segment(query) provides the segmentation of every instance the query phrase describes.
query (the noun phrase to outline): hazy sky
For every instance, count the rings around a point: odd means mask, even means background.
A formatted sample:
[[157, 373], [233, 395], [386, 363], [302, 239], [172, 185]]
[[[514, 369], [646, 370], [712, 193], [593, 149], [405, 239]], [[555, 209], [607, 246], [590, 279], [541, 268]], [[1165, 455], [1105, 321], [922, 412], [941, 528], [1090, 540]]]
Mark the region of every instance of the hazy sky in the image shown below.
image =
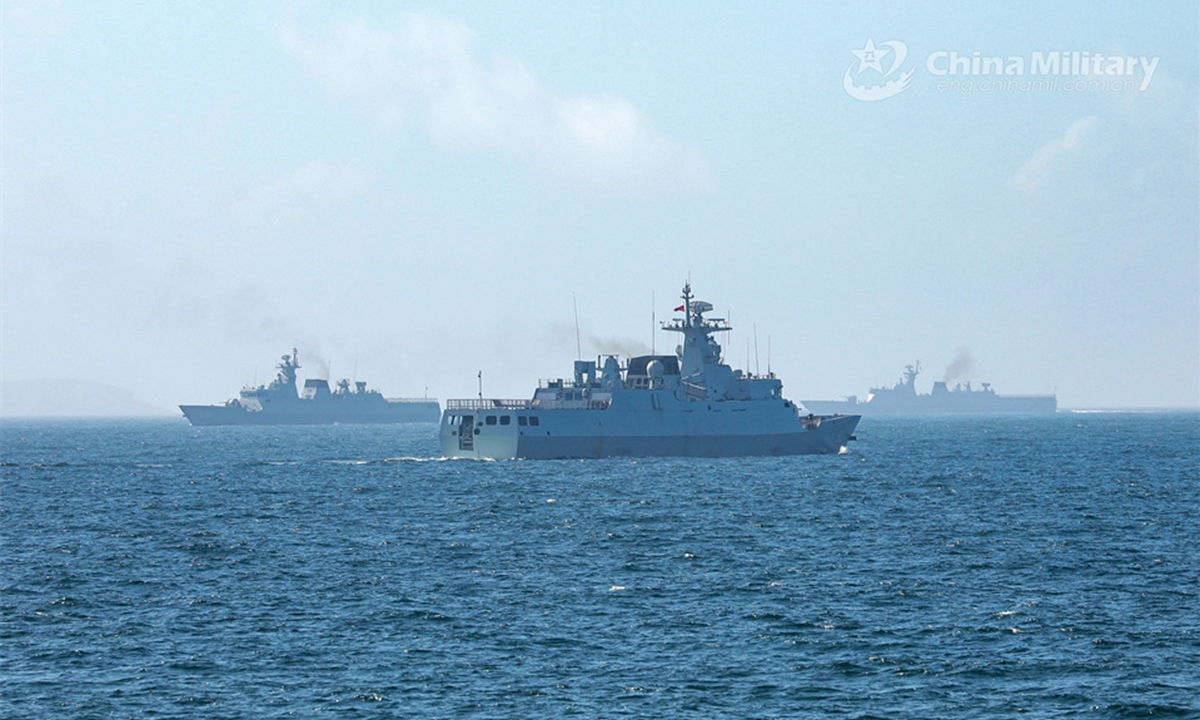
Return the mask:
[[[277, 356], [298, 345], [307, 375], [355, 376], [393, 396], [474, 397], [479, 370], [488, 396], [529, 397], [538, 379], [569, 374], [575, 354], [574, 294], [585, 354], [649, 350], [653, 317], [668, 319], [685, 279], [735, 325], [726, 358], [743, 367], [755, 330], [761, 370], [770, 362], [791, 398], [834, 398], [897, 380], [905, 364], [921, 360], [923, 392], [964, 349], [974, 360], [964, 379], [992, 383], [1000, 393], [1057, 392], [1063, 407], [1200, 405], [1200, 153], [1198, 148], [1200, 33], [1196, 3], [1031, 2], [978, 7], [960, 3], [599, 3], [41, 2], [3, 2], [3, 118], [2, 379], [58, 378], [111, 384], [159, 407], [223, 401], [248, 382], [270, 379]], [[973, 74], [974, 55], [1000, 58], [1009, 75]], [[659, 332], [657, 350], [673, 347], [674, 335]], [[866, 102], [871, 89], [896, 95]]]

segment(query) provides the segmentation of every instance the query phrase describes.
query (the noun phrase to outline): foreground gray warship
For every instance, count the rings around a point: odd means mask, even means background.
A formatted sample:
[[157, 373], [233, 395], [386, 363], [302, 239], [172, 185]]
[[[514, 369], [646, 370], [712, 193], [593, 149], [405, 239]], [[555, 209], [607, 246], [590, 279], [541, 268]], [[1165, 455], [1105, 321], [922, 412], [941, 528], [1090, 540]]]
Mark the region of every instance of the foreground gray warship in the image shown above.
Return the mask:
[[301, 394], [297, 393], [298, 352], [294, 349], [292, 354], [282, 356], [276, 378], [268, 385], [243, 388], [239, 397], [215, 406], [181, 405], [180, 409], [193, 426], [234, 425], [305, 425], [326, 424], [438, 422], [440, 407], [435, 399], [386, 399], [377, 391], [367, 389], [365, 382], [356, 382], [352, 389], [348, 380], [341, 380], [333, 391], [325, 379], [307, 379]]
[[811, 412], [852, 412], [864, 415], [899, 414], [953, 414], [968, 415], [991, 414], [1054, 414], [1057, 409], [1056, 395], [998, 395], [988, 383], [983, 383], [981, 390], [973, 390], [969, 382], [950, 388], [946, 382], [934, 382], [931, 394], [917, 394], [914, 383], [921, 369], [918, 363], [905, 367], [904, 375], [896, 385], [884, 388], [872, 388], [866, 400], [860, 402], [855, 395], [841, 401], [803, 400], [802, 404]]
[[600, 361], [576, 361], [573, 380], [543, 380], [530, 400], [480, 399], [448, 400], [439, 435], [445, 457], [504, 459], [593, 458], [611, 456], [691, 456], [710, 457], [832, 454], [840, 452], [852, 438], [859, 415], [808, 415], [782, 396], [782, 384], [773, 374], [751, 375], [722, 363], [721, 347], [712, 335], [732, 329], [724, 320], [704, 317], [713, 305], [693, 298], [689, 284], [683, 288], [683, 317], [661, 325], [664, 330], [682, 334], [682, 343], [674, 355], [649, 355], [630, 358], [623, 366], [614, 354]]

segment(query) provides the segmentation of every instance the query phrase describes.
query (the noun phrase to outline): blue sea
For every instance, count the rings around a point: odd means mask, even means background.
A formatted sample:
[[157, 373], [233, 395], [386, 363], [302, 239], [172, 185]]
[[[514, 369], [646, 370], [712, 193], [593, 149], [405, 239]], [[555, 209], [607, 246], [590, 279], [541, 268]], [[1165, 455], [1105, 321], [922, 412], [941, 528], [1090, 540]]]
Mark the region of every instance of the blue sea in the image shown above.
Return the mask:
[[255, 718], [328, 716], [498, 718], [588, 717], [823, 718], [1200, 717], [1200, 415], [1193, 413], [1062, 413], [1047, 417], [971, 419], [864, 418], [847, 455], [820, 457], [486, 462], [440, 459], [434, 426], [381, 426], [193, 428], [180, 421], [7, 421], [0, 426], [0, 716], [6, 718]]

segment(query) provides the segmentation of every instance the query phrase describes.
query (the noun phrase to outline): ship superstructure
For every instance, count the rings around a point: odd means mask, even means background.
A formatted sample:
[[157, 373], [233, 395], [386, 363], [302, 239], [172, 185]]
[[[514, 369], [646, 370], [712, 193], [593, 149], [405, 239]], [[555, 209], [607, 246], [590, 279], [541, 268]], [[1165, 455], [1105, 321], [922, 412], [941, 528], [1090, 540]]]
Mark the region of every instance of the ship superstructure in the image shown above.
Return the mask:
[[915, 381], [921, 371], [920, 362], [906, 366], [902, 377], [895, 385], [879, 388], [871, 388], [866, 400], [860, 402], [855, 395], [840, 401], [803, 400], [803, 406], [814, 412], [853, 412], [861, 414], [1051, 414], [1057, 411], [1056, 395], [998, 395], [988, 383], [982, 383], [981, 389], [972, 389], [970, 382], [956, 384], [952, 389], [945, 380], [934, 382], [930, 394], [917, 394]]
[[613, 354], [597, 360], [575, 361], [573, 378], [542, 381], [530, 400], [483, 399], [448, 400], [439, 435], [445, 457], [491, 458], [581, 458], [615, 456], [702, 456], [707, 457], [838, 453], [852, 438], [859, 416], [816, 416], [807, 414], [782, 395], [782, 383], [771, 373], [761, 376], [734, 369], [723, 362], [715, 334], [732, 329], [724, 319], [706, 317], [713, 305], [694, 299], [689, 283], [683, 290], [682, 317], [661, 325], [663, 330], [680, 334], [682, 341], [674, 355], [642, 355], [623, 363]]
[[277, 375], [269, 384], [243, 388], [237, 398], [215, 406], [181, 405], [180, 409], [192, 425], [260, 425], [437, 422], [441, 410], [436, 399], [385, 399], [380, 392], [368, 389], [365, 382], [350, 383], [347, 379], [340, 380], [332, 391], [326, 379], [308, 378], [299, 394], [297, 389], [298, 351], [294, 348], [291, 355], [283, 355], [277, 366]]

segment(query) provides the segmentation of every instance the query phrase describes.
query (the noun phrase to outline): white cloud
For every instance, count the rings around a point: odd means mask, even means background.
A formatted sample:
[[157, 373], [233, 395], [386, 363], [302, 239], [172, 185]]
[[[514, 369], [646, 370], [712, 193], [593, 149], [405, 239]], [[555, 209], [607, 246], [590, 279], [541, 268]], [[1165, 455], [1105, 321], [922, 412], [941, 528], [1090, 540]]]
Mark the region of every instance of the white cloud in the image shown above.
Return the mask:
[[323, 39], [312, 40], [290, 26], [280, 32], [281, 42], [303, 65], [314, 80], [334, 96], [360, 105], [378, 122], [395, 125], [405, 120], [413, 110], [423, 107], [427, 132], [439, 147], [461, 153], [497, 148], [520, 158], [557, 181], [628, 191], [669, 191], [704, 189], [710, 180], [701, 153], [664, 137], [632, 102], [612, 94], [556, 97], [544, 88], [527, 65], [499, 55], [480, 59], [473, 48], [473, 33], [465, 24], [436, 15], [408, 12], [393, 29], [377, 29], [360, 19], [333, 28]]
[[6, 0], [4, 11], [4, 19], [6, 27], [6, 40], [21, 39], [44, 43], [66, 34], [74, 22], [66, 6], [65, 0]]
[[316, 160], [305, 164], [252, 191], [248, 197], [251, 210], [260, 214], [291, 216], [306, 208], [324, 208], [337, 205], [360, 193], [369, 184], [369, 178], [365, 172], [352, 165], [336, 165], [323, 160]]
[[1069, 161], [1072, 155], [1077, 154], [1094, 137], [1096, 128], [1101, 125], [1101, 120], [1093, 115], [1079, 119], [1071, 124], [1062, 136], [1051, 140], [1037, 149], [1029, 160], [1022, 165], [1010, 182], [1012, 188], [1031, 193], [1041, 188], [1057, 167]]

